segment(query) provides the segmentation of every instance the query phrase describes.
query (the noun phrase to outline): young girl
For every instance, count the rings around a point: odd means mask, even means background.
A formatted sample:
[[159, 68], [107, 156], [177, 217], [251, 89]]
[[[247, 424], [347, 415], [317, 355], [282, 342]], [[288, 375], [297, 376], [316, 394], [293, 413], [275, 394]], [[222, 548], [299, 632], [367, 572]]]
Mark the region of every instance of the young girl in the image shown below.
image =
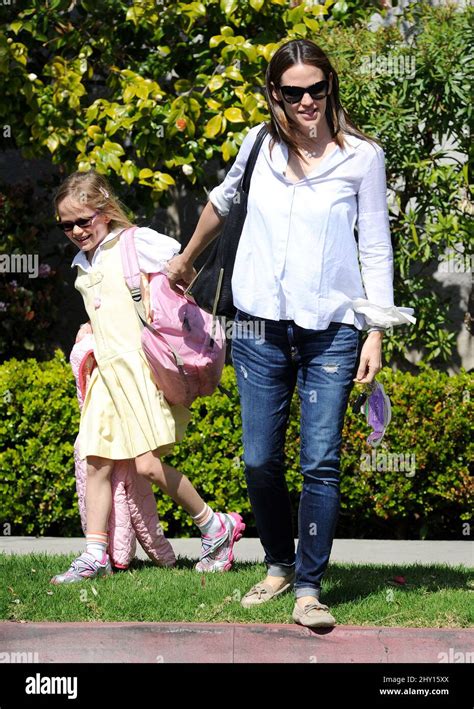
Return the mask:
[[[123, 274], [119, 242], [121, 232], [131, 224], [105, 178], [94, 171], [72, 174], [58, 189], [54, 201], [60, 227], [79, 251], [71, 265], [78, 267], [75, 286], [82, 295], [95, 338], [95, 357], [98, 365], [93, 371], [81, 413], [80, 428], [80, 454], [87, 462], [86, 508], [87, 512], [86, 551], [73, 561], [69, 569], [51, 579], [53, 584], [70, 583], [113, 573], [108, 554], [107, 524], [111, 508], [111, 475], [115, 460], [135, 459], [137, 474], [148, 477], [189, 513], [202, 533], [202, 547], [200, 559], [195, 568], [200, 572], [227, 571], [232, 567], [234, 543], [240, 539], [245, 527], [239, 514], [216, 513], [206, 504], [186, 477], [160, 459], [170, 451], [174, 443], [182, 440], [191, 413], [184, 406], [169, 406], [155, 384], [141, 345], [141, 331], [132, 299]], [[148, 228], [140, 228], [134, 234], [140, 270], [146, 274], [165, 270], [166, 263], [181, 248], [177, 241]]]

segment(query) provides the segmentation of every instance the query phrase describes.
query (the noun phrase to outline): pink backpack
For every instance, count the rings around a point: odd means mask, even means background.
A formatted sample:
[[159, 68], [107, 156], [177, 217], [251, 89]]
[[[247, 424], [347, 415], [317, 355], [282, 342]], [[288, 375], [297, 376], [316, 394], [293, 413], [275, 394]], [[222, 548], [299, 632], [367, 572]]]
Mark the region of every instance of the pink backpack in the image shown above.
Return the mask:
[[179, 404], [189, 407], [197, 397], [211, 395], [219, 384], [225, 360], [225, 334], [217, 318], [199, 308], [193, 300], [172, 290], [165, 274], [161, 273], [150, 274], [149, 280], [152, 323], [147, 322], [140, 286], [141, 276], [134, 241], [134, 234], [137, 227], [131, 227], [120, 234], [120, 246], [124, 275], [143, 327], [141, 342], [155, 380], [169, 404]]

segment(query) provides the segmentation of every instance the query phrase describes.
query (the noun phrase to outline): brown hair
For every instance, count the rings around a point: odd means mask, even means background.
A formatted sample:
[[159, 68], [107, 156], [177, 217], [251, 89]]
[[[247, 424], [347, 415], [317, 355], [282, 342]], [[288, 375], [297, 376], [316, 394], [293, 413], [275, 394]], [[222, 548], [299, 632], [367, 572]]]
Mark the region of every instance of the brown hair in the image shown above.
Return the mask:
[[307, 64], [318, 68], [323, 72], [325, 79], [329, 80], [329, 75], [332, 74], [332, 89], [327, 98], [325, 115], [332, 137], [340, 148], [344, 147], [344, 134], [353, 135], [369, 142], [379, 142], [365, 134], [355, 125], [341, 104], [339, 96], [339, 83], [338, 76], [328, 57], [320, 47], [310, 40], [302, 39], [288, 41], [279, 47], [269, 62], [266, 73], [266, 85], [267, 101], [270, 113], [270, 121], [268, 125], [268, 129], [272, 138], [270, 146], [270, 150], [276, 142], [283, 142], [301, 158], [301, 154], [294, 136], [295, 131], [300, 132], [300, 128], [291, 117], [286, 114], [281, 101], [277, 101], [272, 94], [272, 88], [279, 89], [281, 77], [286, 70], [296, 64], [301, 63]]
[[112, 230], [119, 227], [127, 228], [133, 225], [128, 217], [124, 207], [114, 194], [108, 181], [105, 177], [94, 170], [86, 172], [74, 172], [60, 185], [54, 196], [54, 205], [56, 212], [61, 201], [68, 197], [110, 217], [110, 226]]

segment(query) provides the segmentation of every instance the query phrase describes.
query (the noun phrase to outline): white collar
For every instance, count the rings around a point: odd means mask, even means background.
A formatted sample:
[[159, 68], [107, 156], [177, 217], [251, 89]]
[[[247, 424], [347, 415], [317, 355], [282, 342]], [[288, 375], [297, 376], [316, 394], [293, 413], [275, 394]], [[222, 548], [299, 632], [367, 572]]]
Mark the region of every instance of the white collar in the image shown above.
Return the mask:
[[107, 235], [103, 240], [98, 246], [95, 252], [91, 263], [87, 258], [86, 253], [82, 251], [79, 251], [74, 258], [71, 264], [71, 268], [79, 266], [84, 270], [89, 270], [94, 264], [99, 253], [102, 249], [104, 245], [116, 237], [120, 233], [125, 229], [122, 227], [118, 227], [107, 234]]
[[[359, 138], [348, 134], [344, 134], [345, 145], [342, 149], [338, 146], [313, 170], [305, 178], [310, 178], [317, 177], [322, 174], [333, 168], [340, 163], [344, 161], [354, 153], [363, 141]], [[269, 139], [266, 144], [265, 156], [271, 168], [276, 172], [283, 176], [287, 168], [288, 156], [288, 148], [285, 142], [278, 142], [274, 148], [277, 152], [274, 158], [270, 160], [269, 145]]]

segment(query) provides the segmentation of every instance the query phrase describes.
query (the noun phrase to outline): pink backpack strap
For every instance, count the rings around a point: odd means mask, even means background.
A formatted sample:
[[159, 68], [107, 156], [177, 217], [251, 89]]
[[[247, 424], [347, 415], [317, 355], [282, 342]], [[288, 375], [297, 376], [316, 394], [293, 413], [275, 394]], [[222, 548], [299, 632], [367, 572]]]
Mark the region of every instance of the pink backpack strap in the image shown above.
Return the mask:
[[125, 279], [130, 292], [139, 318], [143, 326], [148, 326], [146, 320], [146, 315], [141, 292], [141, 276], [135, 244], [134, 236], [138, 226], [133, 226], [121, 232], [119, 244], [121, 253], [122, 266]]
[[[121, 253], [122, 266], [125, 279], [130, 291], [142, 328], [145, 327], [156, 335], [164, 339], [162, 333], [147, 322], [144, 305], [142, 300], [141, 289], [141, 277], [137, 254], [134, 239], [134, 234], [138, 227], [134, 226], [121, 232], [119, 241]], [[172, 352], [176, 360], [177, 366], [183, 366], [184, 364], [181, 356], [172, 345], [168, 343], [168, 347]]]
[[124, 230], [120, 235], [120, 246], [122, 263], [125, 279], [134, 299], [134, 291], [138, 291], [141, 296], [140, 288], [141, 278], [137, 254], [134, 240], [134, 236], [137, 226], [133, 226]]

